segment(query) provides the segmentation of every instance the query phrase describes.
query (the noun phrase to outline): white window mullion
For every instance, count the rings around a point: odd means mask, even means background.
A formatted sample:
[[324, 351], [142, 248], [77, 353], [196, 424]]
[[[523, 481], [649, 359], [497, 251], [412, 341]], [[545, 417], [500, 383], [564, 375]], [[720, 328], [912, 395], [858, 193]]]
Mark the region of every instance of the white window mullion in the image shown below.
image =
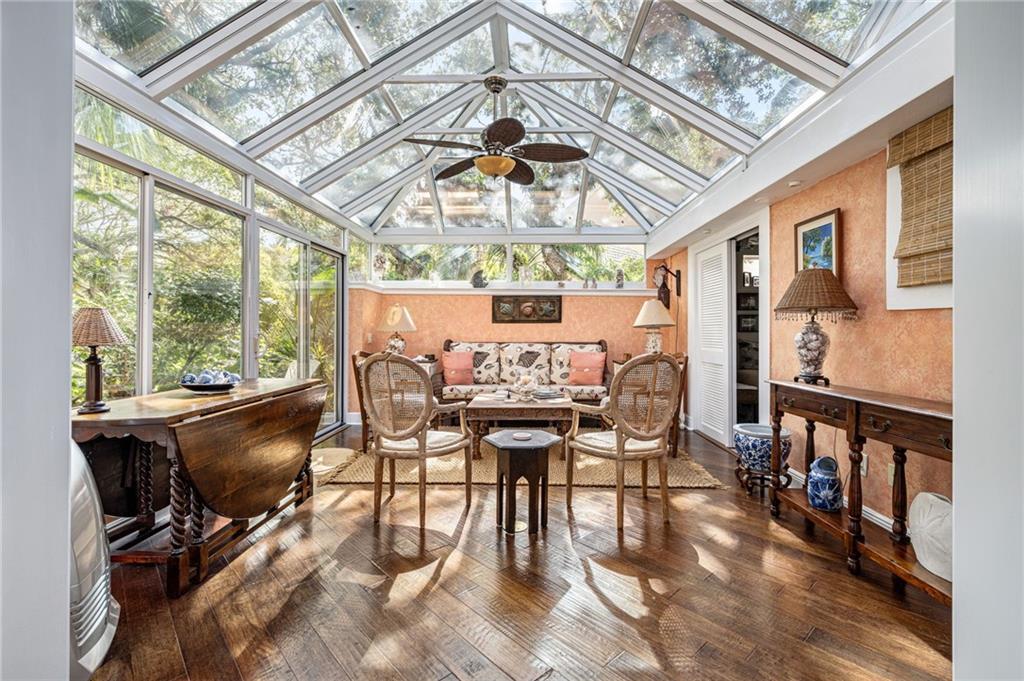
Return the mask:
[[155, 204], [155, 183], [152, 175], [143, 175], [141, 183], [140, 227], [139, 254], [138, 324], [138, 355], [136, 367], [136, 386], [139, 394], [152, 393], [153, 352], [153, 246], [156, 223]]
[[244, 378], [256, 378], [259, 374], [258, 360], [259, 344], [259, 280], [260, 238], [258, 222], [253, 208], [255, 199], [255, 177], [247, 174], [244, 179], [243, 203], [251, 209], [245, 219], [243, 231], [243, 259], [242, 274], [243, 278], [242, 341], [242, 370]]

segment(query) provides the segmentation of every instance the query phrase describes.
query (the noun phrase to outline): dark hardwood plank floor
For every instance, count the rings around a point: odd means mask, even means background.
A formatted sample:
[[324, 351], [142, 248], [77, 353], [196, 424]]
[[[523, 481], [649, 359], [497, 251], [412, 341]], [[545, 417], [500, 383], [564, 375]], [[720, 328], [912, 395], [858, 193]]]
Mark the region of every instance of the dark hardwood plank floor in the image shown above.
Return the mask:
[[[282, 516], [235, 550], [233, 560], [215, 563], [209, 580], [175, 601], [164, 597], [157, 568], [125, 565], [114, 569], [114, 592], [123, 606], [122, 622], [107, 661], [94, 678], [142, 681], [253, 679], [393, 679], [397, 681], [581, 679], [950, 679], [951, 612], [913, 588], [895, 596], [889, 575], [866, 561], [862, 577], [848, 575], [838, 542], [822, 534], [808, 536], [795, 513], [772, 522], [764, 502], [735, 489], [731, 454], [691, 434], [683, 445], [730, 489], [671, 491], [672, 525], [662, 526], [656, 487], [644, 502], [638, 490], [627, 490], [624, 533], [615, 532], [614, 490], [576, 488], [572, 513], [566, 513], [563, 488], [551, 488], [549, 528], [532, 541], [524, 533], [507, 540], [494, 526], [494, 486], [476, 486], [472, 506], [466, 510], [460, 486], [434, 486], [428, 490], [428, 528], [419, 531], [416, 487], [399, 485], [396, 496], [386, 502], [379, 527], [372, 524], [370, 486], [325, 486], [302, 508]], [[350, 429], [335, 438], [345, 446], [357, 446], [358, 430]]]

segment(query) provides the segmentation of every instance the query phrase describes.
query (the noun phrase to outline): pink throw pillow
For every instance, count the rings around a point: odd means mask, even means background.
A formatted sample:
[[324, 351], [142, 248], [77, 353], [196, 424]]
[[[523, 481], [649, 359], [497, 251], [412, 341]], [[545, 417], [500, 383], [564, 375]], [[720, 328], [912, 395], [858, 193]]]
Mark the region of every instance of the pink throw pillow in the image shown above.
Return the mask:
[[444, 351], [442, 363], [445, 385], [468, 385], [473, 384], [473, 364], [474, 352], [452, 352]]
[[606, 360], [606, 352], [581, 352], [571, 351], [570, 359], [569, 385], [579, 386], [584, 385], [602, 385], [603, 383]]

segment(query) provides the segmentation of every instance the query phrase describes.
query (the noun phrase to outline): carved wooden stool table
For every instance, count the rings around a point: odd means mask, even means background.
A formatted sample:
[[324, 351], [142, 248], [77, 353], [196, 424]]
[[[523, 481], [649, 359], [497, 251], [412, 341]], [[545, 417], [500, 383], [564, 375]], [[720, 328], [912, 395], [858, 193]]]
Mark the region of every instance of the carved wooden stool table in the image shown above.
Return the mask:
[[[540, 527], [547, 527], [548, 465], [550, 447], [562, 442], [562, 438], [554, 434], [540, 430], [504, 430], [484, 437], [485, 441], [497, 449], [497, 524], [508, 534], [513, 534], [517, 531], [516, 514], [516, 489], [519, 478], [525, 478], [528, 484], [528, 534], [536, 534], [538, 530], [538, 485], [540, 494]], [[513, 436], [521, 433], [529, 434], [530, 438], [521, 440]]]

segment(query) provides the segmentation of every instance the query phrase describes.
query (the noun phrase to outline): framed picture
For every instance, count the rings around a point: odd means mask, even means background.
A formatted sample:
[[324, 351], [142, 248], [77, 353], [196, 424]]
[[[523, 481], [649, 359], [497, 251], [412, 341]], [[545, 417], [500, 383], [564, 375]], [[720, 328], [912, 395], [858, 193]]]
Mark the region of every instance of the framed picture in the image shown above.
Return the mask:
[[738, 330], [741, 332], [754, 332], [758, 331], [758, 319], [757, 315], [741, 315], [738, 319]]
[[796, 271], [811, 268], [831, 269], [838, 278], [840, 255], [841, 231], [840, 209], [837, 208], [799, 223], [795, 225], [796, 247]]
[[493, 296], [492, 301], [492, 323], [561, 323], [562, 309], [562, 296]]
[[758, 295], [753, 293], [739, 293], [737, 299], [737, 309], [743, 311], [754, 311], [758, 310]]

